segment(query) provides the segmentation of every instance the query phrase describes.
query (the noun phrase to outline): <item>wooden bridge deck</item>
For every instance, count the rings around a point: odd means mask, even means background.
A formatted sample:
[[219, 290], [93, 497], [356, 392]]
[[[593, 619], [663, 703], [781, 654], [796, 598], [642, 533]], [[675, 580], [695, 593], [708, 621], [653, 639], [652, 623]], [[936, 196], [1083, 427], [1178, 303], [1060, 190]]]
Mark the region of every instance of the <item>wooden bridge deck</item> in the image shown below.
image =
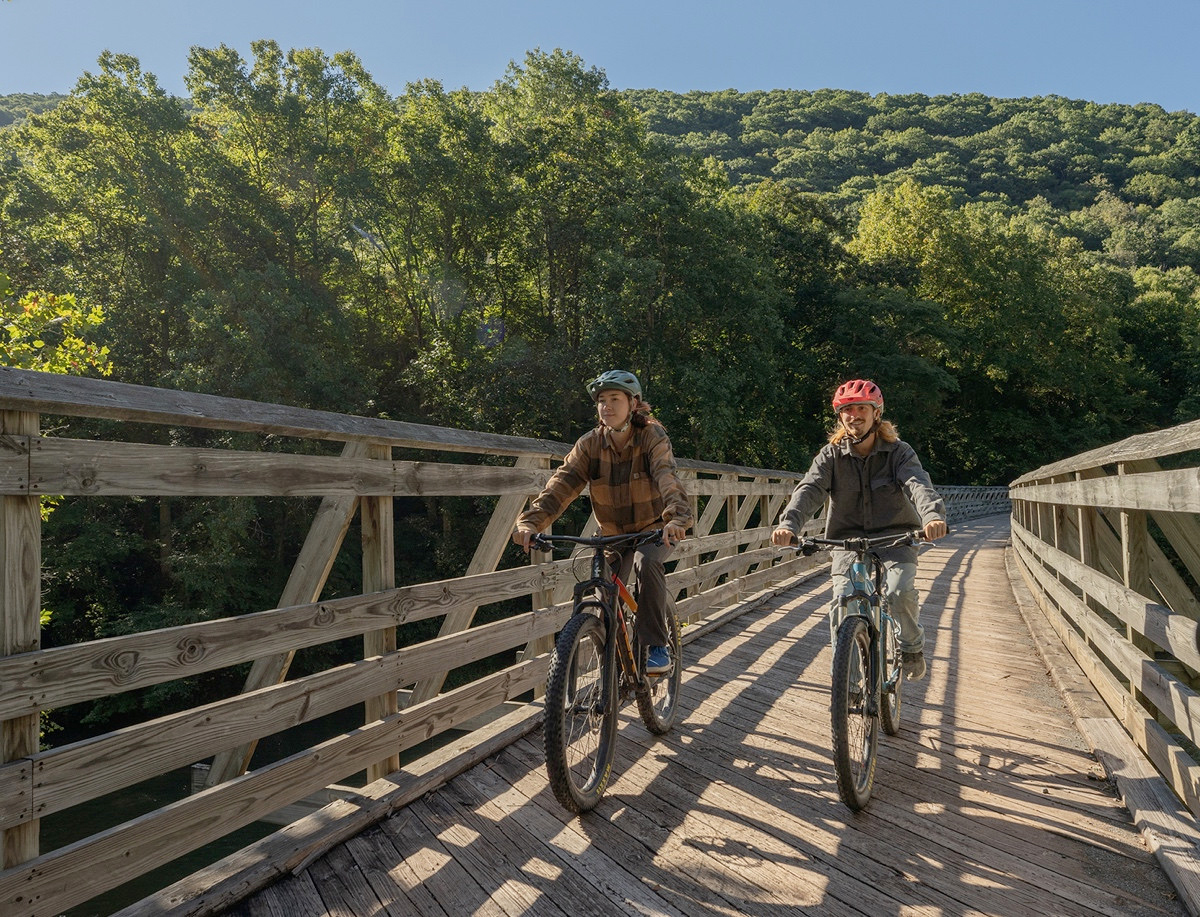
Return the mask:
[[970, 521], [924, 552], [919, 573], [930, 673], [926, 681], [907, 687], [902, 731], [883, 740], [874, 798], [864, 813], [852, 814], [836, 798], [829, 747], [827, 699], [830, 658], [825, 620], [828, 581], [820, 575], [685, 645], [684, 719], [669, 736], [651, 737], [630, 707], [623, 718], [614, 781], [596, 812], [569, 818], [547, 788], [539, 730], [224, 913], [231, 915], [664, 915], [703, 917], [710, 915], [1175, 915], [1187, 912], [1078, 732], [1019, 611], [1006, 570], [1007, 518]]

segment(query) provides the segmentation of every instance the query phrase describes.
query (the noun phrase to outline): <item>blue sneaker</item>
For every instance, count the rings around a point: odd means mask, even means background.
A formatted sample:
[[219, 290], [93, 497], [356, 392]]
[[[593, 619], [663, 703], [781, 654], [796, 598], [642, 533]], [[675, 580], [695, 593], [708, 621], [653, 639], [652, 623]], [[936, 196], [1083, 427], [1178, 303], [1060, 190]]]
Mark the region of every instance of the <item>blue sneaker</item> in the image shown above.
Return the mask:
[[664, 675], [670, 672], [672, 668], [672, 664], [668, 650], [665, 646], [656, 646], [650, 647], [646, 665], [646, 673], [650, 675]]

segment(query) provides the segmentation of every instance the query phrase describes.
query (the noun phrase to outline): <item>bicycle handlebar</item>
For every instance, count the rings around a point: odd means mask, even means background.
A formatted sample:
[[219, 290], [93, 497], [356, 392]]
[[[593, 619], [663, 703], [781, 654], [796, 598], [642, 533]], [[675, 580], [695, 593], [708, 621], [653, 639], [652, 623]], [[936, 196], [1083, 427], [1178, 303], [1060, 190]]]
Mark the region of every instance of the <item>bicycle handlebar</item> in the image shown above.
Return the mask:
[[799, 538], [790, 546], [806, 555], [810, 555], [818, 550], [820, 546], [831, 546], [858, 553], [862, 553], [878, 547], [886, 548], [917, 544], [926, 540], [923, 531], [919, 529], [896, 535], [895, 534], [869, 537], [861, 537], [842, 539], [832, 539], [808, 536]]
[[626, 533], [614, 535], [577, 536], [540, 533], [534, 534], [530, 541], [530, 546], [549, 551], [554, 543], [563, 543], [578, 544], [596, 548], [610, 547], [628, 543], [634, 547], [650, 543], [661, 544], [663, 530], [660, 528], [638, 533]]

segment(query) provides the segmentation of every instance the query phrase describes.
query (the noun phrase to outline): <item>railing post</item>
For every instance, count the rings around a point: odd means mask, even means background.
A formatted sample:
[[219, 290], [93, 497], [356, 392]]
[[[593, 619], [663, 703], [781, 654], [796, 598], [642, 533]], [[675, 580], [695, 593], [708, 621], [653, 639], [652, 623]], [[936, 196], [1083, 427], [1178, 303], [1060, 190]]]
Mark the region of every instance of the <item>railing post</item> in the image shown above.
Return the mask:
[[[1099, 571], [1098, 553], [1096, 543], [1096, 509], [1082, 504], [1077, 507], [1078, 551], [1080, 562], [1085, 566]], [[1081, 588], [1081, 600], [1084, 606], [1095, 610], [1086, 589]], [[1078, 482], [1085, 480], [1084, 473], [1076, 471], [1073, 478]], [[1097, 652], [1095, 641], [1089, 638], [1088, 645], [1092, 652]]]
[[[395, 588], [395, 559], [393, 498], [389, 496], [360, 498], [360, 516], [362, 537], [363, 594]], [[396, 626], [364, 633], [364, 658], [384, 655], [395, 652], [397, 648]], [[372, 723], [399, 711], [397, 692], [394, 688], [383, 695], [365, 699], [365, 722]], [[383, 760], [367, 766], [367, 781], [372, 782], [400, 769], [400, 759], [398, 752]], [[368, 448], [368, 457], [377, 460], [390, 461], [392, 449], [389, 445], [373, 444]]]
[[[41, 519], [39, 498], [31, 492], [29, 496], [4, 496], [0, 501], [0, 657], [40, 649], [40, 619]], [[40, 716], [34, 713], [0, 723], [0, 762], [7, 763], [31, 756], [39, 750]], [[3, 867], [8, 868], [35, 858], [39, 853], [39, 820], [31, 820], [3, 831]], [[39, 435], [39, 415], [24, 412], [4, 411], [0, 413], [0, 433], [23, 445], [27, 458], [31, 440]], [[26, 786], [26, 792], [32, 796], [32, 786]]]
[[[1120, 514], [1122, 575], [1124, 586], [1149, 600], [1152, 594], [1149, 572], [1149, 561], [1147, 515], [1143, 510], [1121, 509]], [[1152, 641], [1127, 624], [1126, 637], [1133, 645], [1154, 658], [1156, 650]], [[1142, 706], [1152, 707], [1135, 679], [1128, 688]], [[1125, 463], [1119, 463], [1118, 475], [1125, 476], [1130, 473]]]

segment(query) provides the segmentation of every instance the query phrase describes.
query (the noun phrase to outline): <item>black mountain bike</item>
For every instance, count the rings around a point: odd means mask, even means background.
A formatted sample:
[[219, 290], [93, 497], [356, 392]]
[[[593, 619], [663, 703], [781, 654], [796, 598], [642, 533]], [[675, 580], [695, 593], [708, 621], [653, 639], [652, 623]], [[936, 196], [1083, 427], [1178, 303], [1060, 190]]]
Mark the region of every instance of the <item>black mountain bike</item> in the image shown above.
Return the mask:
[[639, 645], [634, 624], [637, 602], [606, 560], [606, 549], [624, 549], [661, 541], [661, 529], [642, 533], [587, 537], [535, 534], [530, 545], [548, 550], [556, 543], [580, 544], [592, 549], [590, 577], [575, 585], [573, 613], [560, 633], [550, 661], [545, 697], [544, 742], [549, 782], [558, 801], [569, 810], [581, 814], [597, 805], [610, 779], [615, 750], [618, 711], [632, 694], [646, 727], [655, 734], [667, 733], [676, 719], [682, 673], [680, 628], [673, 613], [666, 622], [672, 668], [666, 675], [646, 675], [644, 663], [648, 648]]
[[876, 549], [918, 544], [924, 537], [920, 530], [902, 534], [837, 540], [811, 537], [801, 538], [796, 548], [807, 555], [815, 552], [820, 545], [841, 548], [855, 553], [849, 576], [854, 591], [839, 600], [839, 619], [834, 645], [831, 703], [831, 730], [837, 786], [841, 800], [855, 812], [867, 806], [873, 787], [880, 724], [888, 735], [895, 735], [900, 729], [903, 677], [898, 622], [888, 614], [884, 582], [885, 570]]

